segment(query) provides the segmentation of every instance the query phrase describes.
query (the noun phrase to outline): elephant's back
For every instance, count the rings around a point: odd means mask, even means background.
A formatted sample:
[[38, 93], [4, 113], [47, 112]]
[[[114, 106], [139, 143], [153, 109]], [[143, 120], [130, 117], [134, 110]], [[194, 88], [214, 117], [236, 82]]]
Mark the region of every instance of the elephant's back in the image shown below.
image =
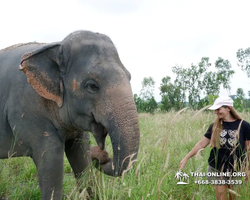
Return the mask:
[[21, 43], [10, 46], [0, 50], [0, 72], [4, 70], [6, 70], [8, 71], [12, 69], [15, 70], [19, 70], [19, 66], [21, 61], [21, 56], [26, 53], [30, 52], [44, 45], [43, 43], [39, 43], [33, 42], [31, 43]]
[[17, 81], [20, 79], [24, 79], [24, 77], [27, 81], [26, 75], [23, 72], [19, 70], [19, 66], [21, 62], [21, 58], [24, 53], [27, 53], [32, 51], [38, 48], [44, 44], [33, 42], [35, 43], [22, 43], [10, 46], [4, 49], [0, 50], [0, 92], [2, 89], [2, 85], [4, 85], [8, 83]]
[[19, 44], [13, 45], [4, 49], [0, 50], [0, 105], [0, 110], [7, 104], [12, 104], [12, 106], [16, 106], [14, 105], [25, 95], [27, 95], [25, 93], [29, 92], [32, 88], [27, 81], [27, 77], [23, 72], [19, 70], [19, 66], [21, 62], [21, 58], [24, 53], [27, 53], [32, 51], [38, 48], [44, 44], [36, 43], [28, 43], [24, 44]]

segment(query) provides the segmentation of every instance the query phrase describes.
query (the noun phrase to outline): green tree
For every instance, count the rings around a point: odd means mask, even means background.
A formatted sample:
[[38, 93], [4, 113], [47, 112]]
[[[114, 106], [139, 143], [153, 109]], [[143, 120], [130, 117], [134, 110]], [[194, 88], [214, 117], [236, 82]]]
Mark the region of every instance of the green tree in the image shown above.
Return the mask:
[[236, 54], [238, 63], [238, 66], [240, 66], [242, 70], [246, 71], [248, 77], [250, 77], [250, 47], [244, 50], [242, 48], [238, 50]]
[[243, 90], [242, 88], [238, 88], [237, 91], [236, 98], [234, 100], [234, 106], [238, 111], [242, 112], [244, 109], [244, 101], [245, 101], [244, 99], [245, 95]]
[[[207, 105], [211, 105], [211, 99], [215, 99], [219, 94], [220, 88], [221, 86], [229, 91], [230, 91], [230, 80], [234, 72], [231, 68], [230, 62], [219, 57], [215, 63], [215, 67], [216, 71], [213, 72], [208, 70], [211, 65], [208, 57], [203, 57], [197, 65], [191, 64], [191, 67], [187, 68], [184, 68], [177, 65], [172, 68], [173, 73], [175, 73], [176, 79], [172, 85], [170, 77], [166, 77], [162, 79], [161, 87], [160, 87], [162, 99], [162, 109], [168, 110], [172, 108], [177, 109], [181, 109], [185, 104], [185, 100], [187, 97], [189, 107], [195, 109], [199, 109]], [[205, 98], [201, 98], [202, 94], [205, 95]]]
[[145, 100], [149, 98], [149, 99], [153, 97], [154, 96], [155, 82], [153, 78], [151, 77], [144, 77], [144, 78], [142, 82], [142, 88], [140, 92], [140, 95], [143, 100]]
[[144, 101], [136, 94], [134, 94], [134, 100], [136, 105], [137, 111], [137, 112], [142, 113], [144, 110]]
[[204, 94], [208, 95], [210, 94], [214, 95], [218, 95], [220, 91], [220, 90], [221, 85], [224, 89], [228, 90], [228, 93], [230, 93], [230, 88], [231, 90], [230, 84], [230, 80], [235, 72], [232, 70], [230, 69], [232, 68], [231, 63], [227, 60], [222, 59], [224, 58], [219, 57], [218, 58], [215, 63], [215, 67], [216, 71], [214, 72], [208, 71], [210, 72], [205, 72], [203, 81], [202, 85], [203, 91], [204, 89]]
[[209, 105], [213, 105], [214, 102], [217, 97], [218, 99], [218, 95], [208, 94], [208, 95], [204, 97], [204, 98], [199, 101], [198, 106], [199, 109]]
[[188, 98], [190, 107], [197, 109], [198, 107], [198, 103], [200, 100], [200, 96], [202, 92], [203, 86], [203, 84], [204, 74], [211, 65], [211, 63], [209, 63], [209, 58], [204, 56], [198, 64], [198, 66], [194, 65], [191, 65], [191, 69], [190, 67], [188, 71], [189, 83], [189, 93]]
[[225, 88], [230, 94], [230, 88], [231, 90], [230, 84], [230, 80], [233, 74], [235, 73], [234, 70], [231, 70], [232, 67], [230, 62], [227, 60], [225, 60], [220, 57], [216, 60], [215, 65], [216, 70], [217, 68], [217, 80], [219, 84], [223, 86], [224, 90]]
[[171, 83], [171, 78], [168, 76], [163, 78], [160, 87], [160, 93], [162, 97], [161, 106], [161, 110], [168, 111], [169, 111], [172, 109], [176, 110], [180, 110], [184, 106], [184, 102], [185, 98], [183, 100], [182, 95], [183, 95], [181, 86], [178, 86], [176, 83], [174, 84]]
[[245, 105], [245, 109], [248, 113], [250, 110], [250, 91], [248, 91], [248, 99], [245, 99], [245, 103], [246, 101]]
[[154, 97], [150, 97], [152, 98], [147, 98], [145, 102], [144, 103], [144, 108], [145, 112], [149, 113], [154, 114], [156, 109], [158, 108], [158, 105]]
[[213, 72], [209, 71], [211, 72], [207, 72], [204, 74], [204, 78], [202, 83], [202, 87], [204, 91], [203, 92], [206, 96], [211, 95], [218, 95], [219, 93], [220, 88], [220, 84], [217, 80], [217, 73], [215, 72]]
[[230, 84], [230, 80], [232, 76], [235, 72], [230, 68], [232, 68], [231, 63], [227, 60], [222, 59], [224, 58], [219, 57], [218, 58], [215, 63], [215, 67], [216, 71], [214, 72], [208, 71], [210, 72], [205, 72], [205, 73], [202, 85], [203, 90], [206, 97], [202, 99], [199, 103], [199, 108], [204, 107], [204, 106], [213, 104], [213, 101], [218, 97], [220, 90], [221, 86], [228, 91], [229, 95], [230, 93], [230, 88], [231, 90]]
[[172, 70], [176, 75], [175, 85], [181, 90], [181, 98], [184, 103], [183, 99], [188, 98], [188, 102], [190, 107], [196, 109], [200, 100], [200, 96], [202, 92], [203, 87], [205, 86], [204, 83], [204, 75], [207, 70], [211, 65], [211, 63], [209, 63], [209, 58], [207, 57], [203, 57], [200, 62], [196, 65], [192, 64], [190, 68], [183, 68], [179, 66], [176, 66], [172, 68]]
[[[177, 92], [180, 96], [180, 102], [176, 102], [179, 104], [183, 105], [183, 101], [184, 103], [186, 100], [186, 94], [188, 90], [189, 86], [189, 80], [188, 73], [188, 69], [186, 69], [180, 66], [177, 65], [172, 68], [173, 73], [177, 74], [176, 75], [176, 78], [174, 82], [174, 84], [177, 89], [178, 90], [174, 93], [177, 94]], [[182, 105], [181, 107], [183, 107]]]
[[142, 82], [142, 88], [139, 96], [136, 94], [134, 94], [134, 99], [137, 109], [138, 112], [145, 112], [153, 114], [158, 107], [158, 105], [153, 95], [154, 94], [155, 82], [153, 78], [151, 77], [145, 77]]

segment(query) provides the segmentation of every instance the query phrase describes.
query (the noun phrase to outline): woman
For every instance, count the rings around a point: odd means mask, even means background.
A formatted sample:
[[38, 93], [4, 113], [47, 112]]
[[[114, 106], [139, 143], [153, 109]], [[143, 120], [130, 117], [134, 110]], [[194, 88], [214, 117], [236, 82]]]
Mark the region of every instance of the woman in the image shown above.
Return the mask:
[[[215, 121], [209, 127], [207, 131], [204, 136], [185, 157], [180, 163], [179, 168], [183, 169], [187, 162], [189, 158], [195, 155], [200, 149], [205, 148], [209, 143], [211, 148], [212, 147], [208, 161], [208, 172], [227, 172], [231, 172], [223, 174], [229, 174], [234, 172], [238, 172], [247, 167], [250, 169], [246, 164], [248, 164], [247, 159], [250, 161], [250, 124], [242, 119], [236, 112], [233, 107], [233, 100], [229, 97], [220, 97], [215, 100], [213, 105], [208, 109], [214, 110], [217, 117]], [[226, 184], [220, 184], [223, 180], [227, 180], [231, 177], [222, 176], [220, 177], [208, 177], [209, 180], [215, 179], [220, 180], [219, 184], [215, 185], [216, 198], [221, 200], [228, 199], [227, 189], [231, 187], [230, 185]], [[242, 177], [235, 177], [239, 179]]]

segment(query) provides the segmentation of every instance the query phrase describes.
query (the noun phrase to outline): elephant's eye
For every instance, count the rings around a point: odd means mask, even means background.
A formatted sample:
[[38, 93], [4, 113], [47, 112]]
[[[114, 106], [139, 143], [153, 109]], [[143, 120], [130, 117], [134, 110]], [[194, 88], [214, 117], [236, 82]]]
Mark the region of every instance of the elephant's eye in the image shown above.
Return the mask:
[[97, 92], [99, 89], [97, 82], [93, 80], [88, 80], [85, 85], [85, 87], [89, 93], [93, 93], [92, 94]]

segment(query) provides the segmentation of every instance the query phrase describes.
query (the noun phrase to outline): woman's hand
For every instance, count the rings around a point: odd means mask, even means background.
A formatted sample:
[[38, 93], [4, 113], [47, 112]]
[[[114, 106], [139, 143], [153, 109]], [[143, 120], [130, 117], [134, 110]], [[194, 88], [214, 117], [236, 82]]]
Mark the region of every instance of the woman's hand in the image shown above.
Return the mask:
[[179, 169], [182, 170], [185, 166], [188, 160], [186, 157], [180, 162], [179, 167]]

